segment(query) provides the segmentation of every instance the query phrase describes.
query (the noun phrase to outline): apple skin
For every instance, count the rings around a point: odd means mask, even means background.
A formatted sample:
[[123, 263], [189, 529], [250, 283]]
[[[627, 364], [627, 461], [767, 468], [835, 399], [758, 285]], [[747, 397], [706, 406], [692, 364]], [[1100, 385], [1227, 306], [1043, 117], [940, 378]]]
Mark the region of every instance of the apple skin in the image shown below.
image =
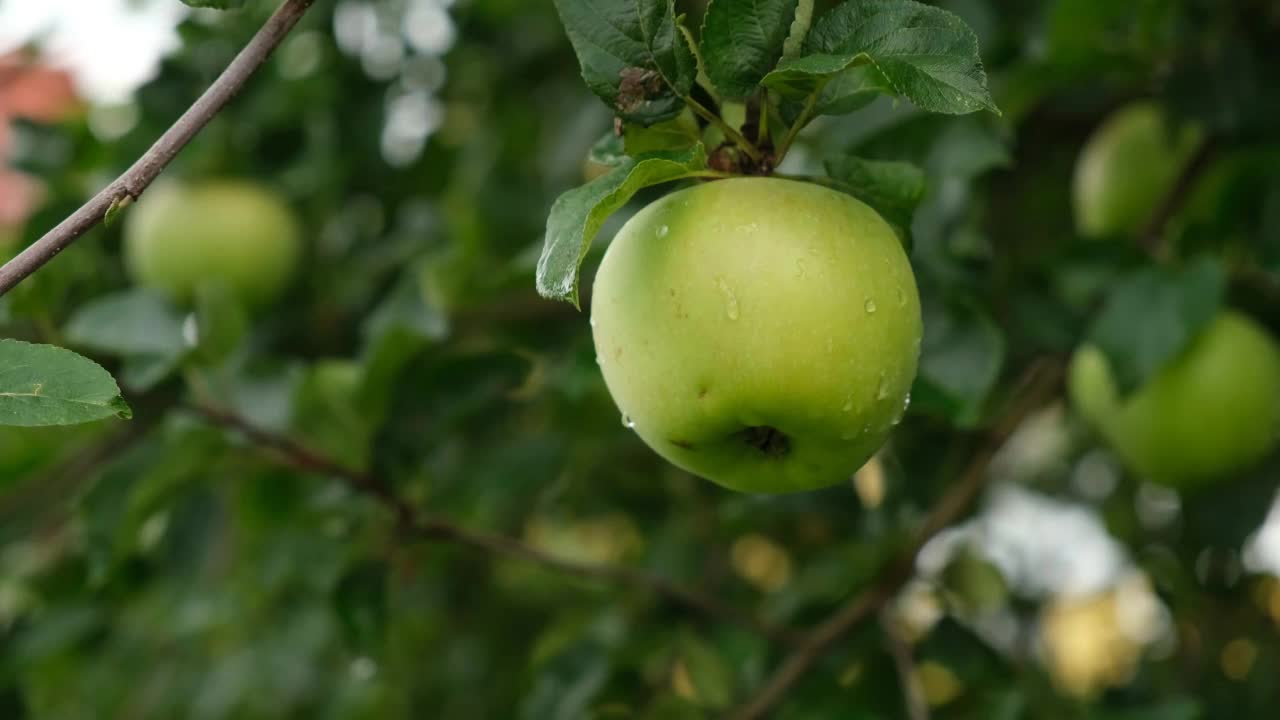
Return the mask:
[[1157, 105], [1149, 102], [1137, 102], [1120, 109], [1108, 117], [1087, 141], [1077, 161], [1073, 186], [1073, 199], [1077, 229], [1086, 237], [1135, 236], [1154, 211], [1158, 202], [1170, 189], [1200, 142], [1201, 131], [1190, 125], [1173, 129]]
[[724, 486], [745, 492], [776, 493], [810, 490], [845, 481], [879, 449], [904, 412], [917, 367], [922, 329], [920, 305], [912, 269], [894, 230], [872, 209], [852, 197], [813, 184], [770, 178], [736, 178], [702, 184], [665, 196], [631, 217], [609, 246], [595, 280], [591, 311], [597, 357], [607, 385], [624, 418], [650, 447], [673, 464]]
[[222, 282], [247, 305], [258, 306], [270, 302], [285, 288], [301, 254], [301, 234], [290, 208], [272, 191], [251, 183], [239, 181], [211, 181], [189, 186], [172, 184], [157, 187], [146, 193], [127, 218], [124, 243], [126, 266], [137, 284], [163, 291], [181, 303], [190, 300], [200, 282]]
[[1255, 464], [1274, 447], [1280, 427], [1280, 347], [1268, 333], [1249, 318], [1234, 311], [1225, 311], [1176, 359], [1128, 397], [1120, 400], [1108, 360], [1098, 347], [1084, 346], [1074, 355], [1069, 374], [1070, 395], [1077, 409], [1098, 431], [1131, 470], [1148, 480], [1175, 488], [1193, 489]]

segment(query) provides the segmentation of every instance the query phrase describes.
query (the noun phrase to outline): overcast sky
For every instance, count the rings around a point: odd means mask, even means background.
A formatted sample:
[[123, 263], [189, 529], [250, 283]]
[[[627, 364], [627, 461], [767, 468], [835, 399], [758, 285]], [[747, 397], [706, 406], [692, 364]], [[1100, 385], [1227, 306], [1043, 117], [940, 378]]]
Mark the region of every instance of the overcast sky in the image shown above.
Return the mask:
[[159, 59], [177, 46], [176, 25], [189, 10], [177, 0], [0, 0], [0, 54], [38, 39], [51, 62], [72, 70], [82, 95], [93, 102], [104, 103], [121, 102], [155, 73]]

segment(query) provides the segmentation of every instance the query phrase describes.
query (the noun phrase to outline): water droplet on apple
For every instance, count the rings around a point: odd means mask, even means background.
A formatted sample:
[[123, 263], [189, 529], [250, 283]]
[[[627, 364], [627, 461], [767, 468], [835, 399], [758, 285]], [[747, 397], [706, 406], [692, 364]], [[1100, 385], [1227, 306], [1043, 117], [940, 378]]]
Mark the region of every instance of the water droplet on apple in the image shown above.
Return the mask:
[[842, 407], [842, 411], [847, 413], [851, 411], [853, 407], [854, 402], [852, 393], [846, 399], [845, 403]]
[[876, 396], [878, 400], [885, 400], [888, 396], [889, 392], [887, 379], [882, 372], [880, 377]]
[[634, 429], [636, 425], [634, 421], [630, 417], [630, 416], [624, 413], [621, 417], [621, 422], [623, 426], [629, 429]]
[[739, 308], [737, 298], [723, 277], [716, 277], [717, 286], [724, 296], [726, 305], [726, 314], [729, 319], [735, 321], [739, 318]]
[[795, 262], [796, 271], [797, 277], [803, 278], [806, 277], [806, 267], [805, 263], [803, 259], [797, 258]]
[[661, 238], [667, 236], [669, 232], [669, 226], [664, 224], [657, 229], [656, 233], [657, 237]]
[[875, 313], [877, 309], [877, 305], [873, 299], [868, 298], [864, 304], [864, 308], [867, 314], [871, 314]]
[[901, 307], [907, 305], [907, 300], [906, 295], [900, 287], [896, 289], [896, 293], [898, 304]]
[[592, 318], [590, 319], [589, 320], [589, 325], [592, 329], [596, 327], [596, 321]]

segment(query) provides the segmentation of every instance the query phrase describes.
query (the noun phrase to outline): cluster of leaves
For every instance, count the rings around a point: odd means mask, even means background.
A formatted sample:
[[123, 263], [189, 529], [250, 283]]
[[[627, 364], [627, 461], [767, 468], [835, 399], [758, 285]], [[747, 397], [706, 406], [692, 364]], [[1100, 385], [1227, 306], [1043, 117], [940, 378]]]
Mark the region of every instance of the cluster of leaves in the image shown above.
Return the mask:
[[[1130, 386], [1155, 372], [1225, 302], [1280, 330], [1277, 176], [1274, 171], [1278, 18], [1271, 3], [949, 0], [930, 6], [901, 2], [607, 2], [472, 0], [452, 7], [461, 35], [448, 60], [445, 121], [419, 161], [397, 168], [382, 161], [378, 138], [387, 88], [340, 51], [333, 28], [369, 2], [319, 3], [262, 72], [175, 164], [176, 177], [246, 176], [275, 186], [295, 204], [311, 242], [299, 280], [280, 303], [250, 316], [212, 290], [184, 308], [130, 287], [120, 257], [120, 225], [96, 230], [0, 301], [3, 353], [35, 354], [0, 367], [0, 419], [48, 373], [98, 382], [65, 394], [105, 415], [123, 411], [109, 376], [39, 343], [70, 346], [118, 377], [135, 419], [0, 432], [0, 717], [699, 718], [717, 716], [758, 689], [788, 648], [635, 587], [567, 577], [528, 563], [401, 537], [384, 509], [323, 469], [300, 467], [236, 431], [210, 425], [191, 406], [213, 404], [343, 464], [375, 473], [415, 507], [567, 557], [637, 566], [794, 628], [817, 624], [900, 550], [916, 519], [946, 491], [1031, 358], [1063, 355], [1088, 339], [1104, 347]], [[782, 172], [842, 183], [910, 231], [927, 326], [911, 411], [881, 459], [883, 492], [832, 490], [771, 499], [730, 494], [661, 463], [621, 422], [599, 378], [586, 321], [566, 305], [540, 300], [529, 287], [570, 300], [590, 244], [656, 191], [643, 186], [685, 177], [760, 173], [781, 161]], [[1179, 500], [1124, 474], [1066, 412], [1049, 412], [992, 472], [994, 479], [1096, 514], [1175, 620], [1163, 642], [1083, 697], [1064, 690], [1039, 660], [1041, 620], [1054, 600], [998, 565], [1007, 593], [978, 592], [991, 615], [974, 614], [963, 562], [918, 579], [942, 618], [909, 642], [936, 719], [1145, 720], [1270, 716], [1276, 703], [1275, 581], [1243, 569], [1240, 550], [1262, 520], [1275, 489], [1276, 457], [1219, 492]], [[1217, 191], [1194, 193], [1164, 233], [1170, 262], [1157, 264], [1129, 238], [1089, 242], [1076, 237], [1067, 198], [1079, 146], [1107, 112], [1135, 97], [1154, 97], [1174, 114], [1205, 127], [1228, 162]], [[98, 179], [128, 168], [261, 25], [271, 2], [183, 24], [183, 47], [136, 99], [136, 126], [106, 143], [84, 117], [53, 127], [20, 125], [20, 164], [48, 185], [50, 201], [22, 232], [21, 244], [68, 216]], [[873, 624], [842, 641], [789, 692], [778, 718], [904, 716], [895, 656]], [[1015, 564], [1050, 586], [1062, 568], [1021, 547]], [[582, 158], [601, 134], [592, 156], [609, 174], [555, 199], [582, 178]], [[749, 5], [760, 30], [745, 35], [736, 15]], [[980, 92], [979, 43], [994, 98]], [[1059, 548], [1082, 549], [1084, 537], [1051, 537]], [[583, 92], [580, 73], [607, 105]]]
[[[682, 179], [768, 174], [782, 162], [799, 133], [817, 116], [849, 114], [883, 95], [905, 98], [924, 111], [954, 114], [996, 109], [987, 89], [975, 34], [959, 17], [942, 9], [908, 0], [843, 3], [815, 17], [814, 0], [718, 0], [708, 5], [697, 42], [672, 0], [612, 1], [557, 0], [556, 6], [576, 51], [587, 86], [617, 114], [614, 130], [595, 145], [591, 159], [610, 170], [601, 177], [563, 195], [552, 208], [537, 276], [539, 293], [578, 304], [579, 269], [603, 220], [645, 187]], [[869, 202], [906, 233], [924, 189], [924, 174], [911, 164], [837, 155], [826, 161], [824, 182]]]

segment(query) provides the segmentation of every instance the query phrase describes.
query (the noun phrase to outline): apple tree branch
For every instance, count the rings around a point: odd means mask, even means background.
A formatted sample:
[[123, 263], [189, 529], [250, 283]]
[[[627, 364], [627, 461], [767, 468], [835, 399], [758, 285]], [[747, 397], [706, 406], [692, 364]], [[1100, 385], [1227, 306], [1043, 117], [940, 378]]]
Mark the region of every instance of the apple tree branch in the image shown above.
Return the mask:
[[199, 99], [122, 175], [108, 185], [75, 212], [0, 268], [0, 297], [6, 293], [65, 249], [112, 213], [136, 200], [195, 136], [224, 108], [279, 45], [312, 5], [315, 0], [285, 0], [254, 37]]
[[523, 560], [560, 573], [647, 590], [703, 615], [750, 629], [769, 639], [789, 646], [795, 643], [797, 636], [787, 629], [769, 622], [712, 595], [681, 585], [661, 576], [623, 565], [574, 561], [560, 557], [510, 537], [470, 529], [444, 518], [421, 513], [402, 497], [398, 496], [386, 481], [372, 473], [345, 466], [291, 439], [262, 429], [232, 412], [203, 405], [190, 405], [183, 408], [213, 425], [237, 432], [255, 446], [271, 452], [292, 468], [341, 479], [352, 489], [377, 501], [394, 514], [401, 530], [406, 536], [423, 540], [451, 542], [499, 556]]
[[1056, 358], [1044, 358], [1031, 364], [1014, 390], [1014, 403], [990, 432], [987, 440], [971, 459], [959, 477], [933, 508], [909, 546], [896, 561], [889, 564], [870, 587], [854, 597], [805, 635], [790, 655], [785, 658], [757, 694], [730, 716], [734, 720], [758, 720], [767, 716], [801, 677], [840, 640], [868, 619], [874, 619], [881, 610], [913, 576], [917, 555], [934, 535], [958, 519], [976, 498], [986, 483], [991, 460], [1024, 419], [1056, 394], [1062, 377], [1062, 367]]

